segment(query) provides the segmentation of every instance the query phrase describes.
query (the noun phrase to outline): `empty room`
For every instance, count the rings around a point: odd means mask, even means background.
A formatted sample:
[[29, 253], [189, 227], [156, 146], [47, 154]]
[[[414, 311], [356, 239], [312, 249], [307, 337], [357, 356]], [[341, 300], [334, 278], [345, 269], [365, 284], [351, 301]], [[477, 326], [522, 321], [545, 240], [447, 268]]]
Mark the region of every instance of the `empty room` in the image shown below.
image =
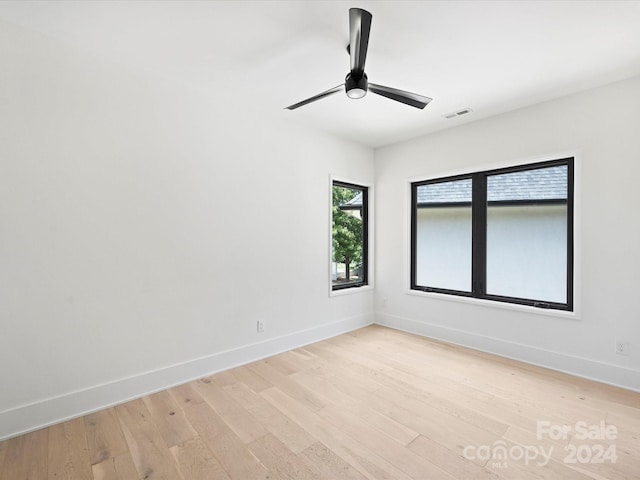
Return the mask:
[[640, 1], [432, 1], [0, 0], [0, 480], [288, 480], [454, 480], [479, 479], [640, 480], [640, 214]]

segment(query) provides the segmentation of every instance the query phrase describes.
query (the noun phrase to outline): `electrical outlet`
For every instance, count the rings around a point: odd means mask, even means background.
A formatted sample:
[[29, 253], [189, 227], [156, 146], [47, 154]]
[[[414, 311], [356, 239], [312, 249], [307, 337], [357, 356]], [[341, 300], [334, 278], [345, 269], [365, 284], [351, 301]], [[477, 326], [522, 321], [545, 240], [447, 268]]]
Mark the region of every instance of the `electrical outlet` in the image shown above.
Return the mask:
[[257, 323], [257, 332], [259, 333], [263, 333], [265, 330], [265, 321], [263, 320], [258, 320]]
[[619, 355], [630, 355], [630, 342], [616, 341], [615, 346], [615, 353]]

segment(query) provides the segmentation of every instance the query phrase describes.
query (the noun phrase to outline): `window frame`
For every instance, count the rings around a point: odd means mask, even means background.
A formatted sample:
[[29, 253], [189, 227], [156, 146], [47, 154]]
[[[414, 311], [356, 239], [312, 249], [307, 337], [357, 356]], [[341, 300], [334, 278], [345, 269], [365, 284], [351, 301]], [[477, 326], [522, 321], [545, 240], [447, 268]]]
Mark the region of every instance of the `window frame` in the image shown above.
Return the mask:
[[[361, 291], [373, 287], [370, 281], [371, 273], [370, 253], [371, 245], [370, 233], [371, 225], [371, 193], [372, 187], [369, 185], [350, 180], [345, 180], [331, 177], [329, 185], [329, 212], [329, 268], [330, 272], [329, 279], [329, 291], [331, 296], [340, 294]], [[333, 187], [336, 186], [360, 190], [363, 192], [362, 201], [362, 222], [363, 226], [362, 239], [363, 246], [362, 261], [362, 267], [363, 277], [361, 281], [338, 285], [333, 284], [332, 274], [333, 250]]]
[[[576, 248], [574, 235], [575, 223], [575, 156], [565, 156], [556, 159], [517, 164], [503, 167], [413, 181], [409, 185], [410, 202], [409, 291], [441, 294], [461, 298], [474, 299], [535, 308], [559, 312], [575, 313], [575, 256]], [[487, 201], [487, 180], [490, 176], [551, 167], [567, 165], [567, 230], [566, 234], [567, 246], [566, 286], [567, 296], [566, 303], [553, 302], [492, 294], [486, 293], [487, 259], [487, 239], [486, 234], [487, 210], [491, 203]], [[417, 190], [419, 186], [455, 181], [465, 179], [472, 179], [472, 244], [471, 267], [471, 291], [463, 291], [432, 287], [417, 284]], [[504, 204], [565, 204], [556, 200], [535, 200], [530, 201], [500, 202]], [[461, 202], [454, 206], [463, 206]], [[441, 203], [441, 208], [448, 205]]]

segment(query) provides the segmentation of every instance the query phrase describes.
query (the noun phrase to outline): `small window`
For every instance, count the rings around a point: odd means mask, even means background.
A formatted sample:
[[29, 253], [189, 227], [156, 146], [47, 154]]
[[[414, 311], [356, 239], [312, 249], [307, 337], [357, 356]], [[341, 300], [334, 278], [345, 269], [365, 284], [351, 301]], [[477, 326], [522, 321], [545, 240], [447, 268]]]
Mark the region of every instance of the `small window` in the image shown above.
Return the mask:
[[573, 310], [573, 158], [412, 183], [411, 289], [564, 310]]
[[368, 261], [368, 187], [337, 181], [332, 183], [332, 238], [331, 277], [332, 291], [368, 285], [367, 273]]

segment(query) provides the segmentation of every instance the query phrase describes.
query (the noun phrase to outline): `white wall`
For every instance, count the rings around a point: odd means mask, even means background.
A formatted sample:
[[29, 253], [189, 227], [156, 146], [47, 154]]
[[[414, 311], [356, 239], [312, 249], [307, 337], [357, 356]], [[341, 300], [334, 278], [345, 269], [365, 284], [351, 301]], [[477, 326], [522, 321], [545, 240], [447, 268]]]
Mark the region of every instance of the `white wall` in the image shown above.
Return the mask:
[[471, 291], [472, 287], [471, 253], [472, 249], [472, 212], [470, 207], [419, 208], [416, 217], [416, 280], [418, 285], [464, 291]]
[[492, 294], [562, 303], [567, 303], [567, 205], [516, 205], [514, 206], [489, 206], [487, 214], [487, 270], [486, 293]]
[[[640, 152], [638, 111], [630, 106], [640, 104], [640, 77], [625, 81], [376, 150], [376, 291], [377, 321], [383, 324], [559, 369], [640, 390], [640, 311], [637, 291], [639, 266], [640, 217], [636, 210], [640, 203]], [[427, 294], [408, 294], [408, 218], [409, 207], [408, 182], [421, 178], [490, 168], [513, 163], [547, 159], [563, 153], [577, 154], [577, 278], [579, 315], [575, 318], [549, 315], [538, 310], [501, 308], [486, 304], [462, 302]], [[614, 339], [630, 341], [633, 354], [627, 357], [614, 354]]]
[[[329, 174], [373, 183], [373, 150], [298, 128], [286, 117], [292, 112], [261, 112], [251, 108], [251, 100], [199, 93], [158, 78], [148, 78], [102, 59], [68, 47], [2, 22], [0, 29], [0, 380], [0, 438], [241, 363], [364, 325], [373, 321], [373, 291], [329, 298], [328, 261]], [[256, 320], [266, 319], [266, 333], [256, 334]]]
[[[491, 294], [562, 303], [567, 302], [566, 205], [550, 205], [502, 206], [489, 207], [487, 222], [487, 279], [486, 292]], [[470, 292], [472, 288], [472, 270], [471, 207], [418, 208], [416, 220], [416, 279], [418, 285]]]

